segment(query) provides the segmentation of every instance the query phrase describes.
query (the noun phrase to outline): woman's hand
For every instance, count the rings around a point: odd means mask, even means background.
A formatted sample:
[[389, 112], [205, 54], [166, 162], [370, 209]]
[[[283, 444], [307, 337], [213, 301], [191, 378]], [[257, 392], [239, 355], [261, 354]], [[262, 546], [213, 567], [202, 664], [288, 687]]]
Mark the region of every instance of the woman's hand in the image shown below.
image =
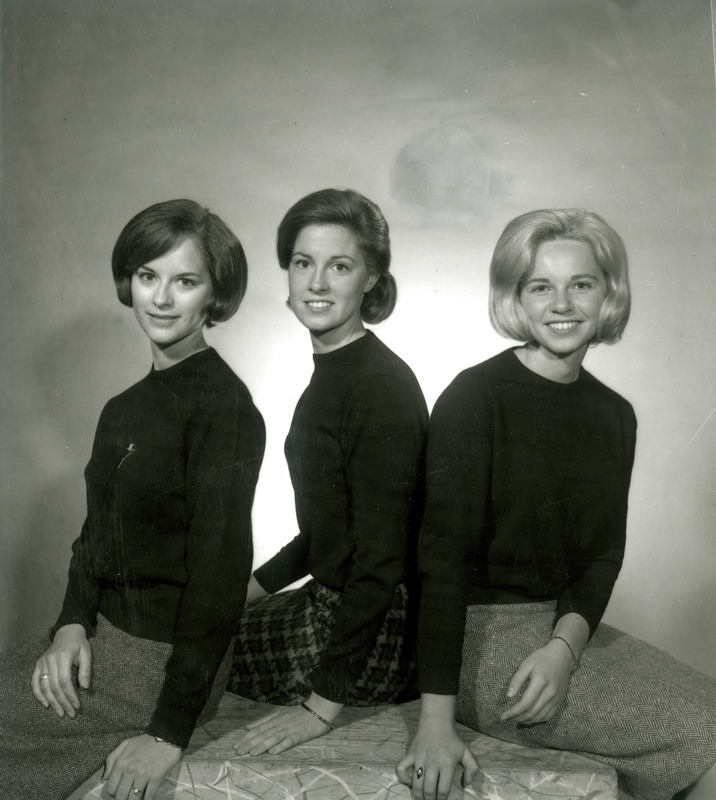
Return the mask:
[[[267, 752], [272, 755], [279, 754], [292, 747], [323, 735], [332, 728], [299, 705], [282, 708], [246, 726], [248, 731], [234, 746], [236, 753], [240, 755], [249, 754], [255, 756]], [[330, 724], [334, 721], [342, 708], [342, 704], [332, 702], [312, 692], [306, 704]]]
[[446, 800], [450, 792], [456, 767], [459, 762], [463, 767], [462, 786], [468, 786], [479, 770], [479, 765], [473, 754], [455, 732], [453, 722], [454, 718], [455, 696], [424, 694], [422, 698], [422, 707], [419, 729], [405, 756], [396, 767], [396, 773], [401, 783], [410, 786], [413, 800]]
[[165, 742], [158, 742], [152, 735], [142, 734], [123, 741], [106, 759], [103, 777], [107, 782], [106, 790], [109, 795], [117, 800], [153, 800], [162, 782], [170, 770], [181, 760], [182, 752], [180, 748]]
[[72, 667], [78, 667], [78, 685], [86, 690], [90, 685], [92, 654], [91, 647], [87, 639], [84, 627], [78, 624], [64, 625], [58, 629], [50, 646], [37, 661], [33, 671], [31, 684], [33, 695], [46, 708], [51, 707], [60, 718], [66, 715], [73, 720], [81, 705], [73, 680]]
[[573, 661], [571, 653], [561, 640], [552, 639], [548, 644], [537, 650], [525, 659], [515, 673], [508, 687], [507, 698], [516, 696], [528, 680], [528, 684], [524, 693], [517, 703], [501, 715], [502, 721], [513, 721], [521, 724], [532, 725], [548, 721], [555, 713], [568, 690]]

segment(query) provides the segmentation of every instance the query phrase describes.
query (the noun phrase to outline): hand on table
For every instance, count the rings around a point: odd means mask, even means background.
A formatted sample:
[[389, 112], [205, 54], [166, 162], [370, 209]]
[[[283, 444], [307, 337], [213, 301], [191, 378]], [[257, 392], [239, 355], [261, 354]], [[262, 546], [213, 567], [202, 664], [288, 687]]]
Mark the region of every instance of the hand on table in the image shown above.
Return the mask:
[[165, 742], [157, 742], [153, 735], [143, 734], [123, 741], [106, 759], [103, 777], [107, 782], [106, 791], [109, 795], [117, 800], [153, 800], [162, 782], [170, 770], [181, 760], [182, 752], [180, 748]]
[[455, 696], [445, 695], [423, 694], [419, 729], [405, 756], [396, 766], [396, 773], [401, 783], [410, 786], [413, 800], [446, 800], [450, 792], [457, 763], [463, 767], [462, 787], [468, 786], [479, 771], [479, 765], [475, 757], [454, 730]]
[[[279, 754], [292, 747], [323, 735], [331, 730], [331, 725], [325, 723], [300, 705], [283, 707], [248, 725], [246, 734], [235, 744], [235, 751], [240, 755], [259, 755], [267, 752], [272, 755]], [[333, 722], [342, 708], [341, 704], [331, 702], [313, 693], [306, 704], [329, 723]]]
[[455, 769], [459, 762], [463, 768], [462, 787], [468, 786], [479, 770], [478, 762], [469, 749], [453, 730], [446, 736], [435, 737], [419, 730], [406, 755], [395, 768], [400, 782], [411, 787], [412, 800], [447, 800], [453, 781]]
[[31, 684], [33, 695], [46, 708], [51, 707], [59, 717], [67, 716], [73, 720], [82, 706], [73, 681], [73, 667], [78, 667], [78, 685], [85, 689], [89, 688], [91, 671], [92, 653], [84, 628], [77, 623], [59, 627], [51, 644], [45, 652], [37, 661], [33, 671]]

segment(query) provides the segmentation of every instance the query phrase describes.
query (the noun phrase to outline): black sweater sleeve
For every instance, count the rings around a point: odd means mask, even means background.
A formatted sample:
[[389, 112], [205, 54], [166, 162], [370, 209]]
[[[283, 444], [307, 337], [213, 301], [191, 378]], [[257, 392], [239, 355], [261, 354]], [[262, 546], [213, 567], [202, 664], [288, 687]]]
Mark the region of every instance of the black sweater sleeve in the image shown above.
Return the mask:
[[306, 535], [300, 532], [292, 540], [259, 568], [254, 571], [254, 575], [262, 588], [270, 594], [277, 592], [308, 574], [308, 560], [310, 543]]
[[637, 423], [632, 406], [618, 397], [618, 408], [613, 429], [609, 438], [613, 448], [609, 462], [594, 465], [608, 475], [604, 476], [605, 486], [598, 496], [588, 498], [589, 505], [584, 514], [584, 529], [578, 532], [573, 558], [573, 572], [576, 578], [568, 583], [558, 598], [555, 622], [569, 612], [579, 613], [588, 623], [591, 637], [595, 631], [606, 609], [623, 562], [626, 540], [628, 497], [635, 452]]
[[78, 624], [82, 625], [88, 638], [93, 635], [96, 626], [98, 589], [97, 584], [92, 572], [92, 565], [86, 559], [87, 550], [83, 545], [88, 535], [88, 521], [85, 520], [79, 537], [73, 544], [72, 549], [73, 553], [68, 573], [68, 582], [61, 612], [51, 631], [51, 639], [55, 636], [59, 628], [71, 624]]
[[418, 646], [419, 686], [421, 693], [457, 694], [467, 602], [467, 577], [472, 551], [478, 548], [488, 501], [493, 444], [491, 425], [492, 413], [487, 403], [472, 393], [466, 380], [460, 375], [437, 400], [429, 424], [426, 465], [427, 487], [425, 512], [419, 540], [419, 570], [421, 582]]
[[218, 667], [228, 647], [236, 620], [243, 606], [252, 558], [251, 514], [254, 492], [262, 459], [265, 436], [263, 422], [253, 406], [248, 404], [238, 411], [233, 404], [216, 403], [199, 410], [191, 423], [187, 470], [187, 498], [189, 525], [186, 540], [187, 582], [182, 595], [176, 623], [172, 655], [167, 663], [165, 683], [147, 732], [186, 747], [197, 718], [207, 699]]
[[[70, 624], [82, 624], [88, 638], [94, 634], [97, 619], [99, 591], [95, 571], [94, 559], [96, 555], [93, 539], [93, 532], [99, 521], [96, 504], [93, 499], [88, 478], [89, 466], [85, 472], [87, 495], [87, 515], [79, 537], [72, 544], [72, 555], [68, 572], [68, 582], [61, 612], [51, 631], [52, 639], [60, 627]], [[105, 442], [107, 438], [105, 432], [110, 428], [114, 402], [110, 401], [102, 411], [94, 437], [91, 462], [109, 464]], [[113, 465], [104, 467], [105, 480], [109, 480]]]
[[375, 374], [359, 380], [348, 395], [343, 413], [342, 432], [345, 471], [351, 495], [353, 554], [331, 636], [314, 681], [314, 691], [335, 702], [343, 702], [363, 669], [393, 600], [396, 586], [405, 579], [408, 538], [415, 526], [416, 509], [422, 500], [420, 481], [427, 415], [421, 395], [416, 398], [414, 389], [407, 383], [386, 375]]

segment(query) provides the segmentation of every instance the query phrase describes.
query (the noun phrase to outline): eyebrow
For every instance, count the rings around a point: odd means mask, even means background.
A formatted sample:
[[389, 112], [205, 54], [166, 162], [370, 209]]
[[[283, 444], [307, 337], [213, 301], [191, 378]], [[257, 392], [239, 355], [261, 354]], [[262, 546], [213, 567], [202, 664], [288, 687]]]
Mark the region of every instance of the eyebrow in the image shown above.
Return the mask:
[[[203, 277], [201, 273], [190, 271], [186, 271], [178, 274], [174, 276], [175, 278], [192, 277], [202, 278]], [[157, 271], [146, 265], [140, 265], [137, 269], [137, 271], [141, 269], [145, 270], [154, 274], [157, 274]]]
[[[355, 263], [355, 259], [348, 255], [344, 254], [345, 255], [335, 255], [331, 256], [328, 260], [332, 261], [337, 260], [348, 260]], [[292, 258], [298, 257], [302, 257], [310, 260], [314, 260], [312, 255], [298, 251], [292, 253]]]
[[[601, 277], [597, 274], [591, 273], [583, 273], [579, 274], [573, 275], [568, 279], [571, 281], [588, 278], [595, 280], [597, 280]], [[525, 285], [535, 282], [549, 283], [551, 282], [549, 278], [543, 278], [536, 276], [529, 279], [525, 282]]]

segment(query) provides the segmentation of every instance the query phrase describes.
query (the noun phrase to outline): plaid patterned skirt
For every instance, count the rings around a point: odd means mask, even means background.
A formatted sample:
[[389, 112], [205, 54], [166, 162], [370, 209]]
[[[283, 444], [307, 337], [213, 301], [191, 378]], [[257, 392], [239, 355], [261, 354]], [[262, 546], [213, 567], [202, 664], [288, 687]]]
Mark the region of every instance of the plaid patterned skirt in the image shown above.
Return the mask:
[[[342, 594], [326, 587], [313, 579], [297, 590], [269, 595], [244, 608], [237, 630], [232, 670], [227, 689], [246, 698], [277, 705], [295, 705], [306, 699], [311, 692], [313, 674], [318, 667], [329, 640]], [[408, 592], [403, 584], [396, 588], [394, 601], [377, 638], [375, 646], [346, 704], [354, 706], [371, 706], [416, 697], [414, 647], [409, 644], [405, 636], [408, 612]]]
[[520, 744], [574, 751], [613, 766], [618, 771], [622, 787], [633, 796], [647, 800], [670, 800], [673, 795], [693, 783], [716, 762], [716, 682], [657, 649], [610, 626], [601, 623], [584, 650], [562, 706], [550, 721], [530, 727], [499, 720], [500, 714], [515, 702], [506, 700], [506, 687], [522, 661], [551, 638], [556, 604], [552, 602], [510, 605], [477, 605], [468, 607], [456, 717], [460, 722], [496, 738]]
[[[96, 634], [90, 640], [93, 656], [91, 689], [79, 691], [83, 711], [73, 719], [58, 717], [52, 709], [45, 709], [34, 697], [31, 690], [31, 677], [36, 661], [49, 646], [50, 640], [47, 633], [33, 635], [0, 656], [0, 794], [4, 800], [63, 800], [102, 766], [108, 754], [125, 739], [143, 733], [151, 719], [164, 682], [166, 663], [172, 651], [172, 645], [134, 637], [115, 627], [99, 614]], [[199, 719], [199, 725], [214, 716], [228, 676], [231, 653], [229, 649], [215, 680], [210, 697]]]

